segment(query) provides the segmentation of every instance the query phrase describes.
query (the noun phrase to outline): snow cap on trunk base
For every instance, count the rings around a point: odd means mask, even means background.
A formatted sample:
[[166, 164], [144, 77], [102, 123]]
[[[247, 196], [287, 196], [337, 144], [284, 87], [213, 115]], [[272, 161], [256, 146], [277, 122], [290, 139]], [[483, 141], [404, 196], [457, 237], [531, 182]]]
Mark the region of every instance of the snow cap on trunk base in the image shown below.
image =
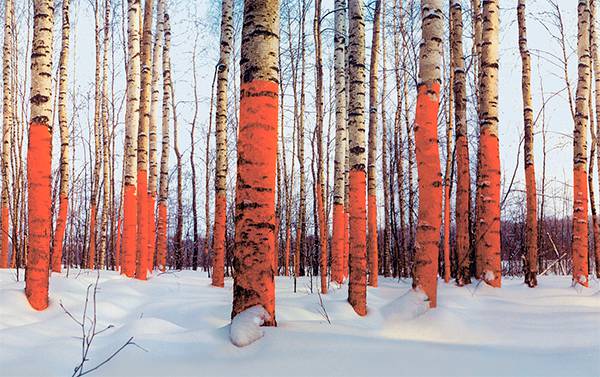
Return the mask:
[[264, 333], [261, 327], [264, 323], [266, 321], [270, 320], [270, 314], [260, 305], [256, 305], [249, 308], [240, 313], [233, 318], [230, 327], [230, 338], [233, 344], [239, 347], [243, 347], [248, 345], [263, 337]]

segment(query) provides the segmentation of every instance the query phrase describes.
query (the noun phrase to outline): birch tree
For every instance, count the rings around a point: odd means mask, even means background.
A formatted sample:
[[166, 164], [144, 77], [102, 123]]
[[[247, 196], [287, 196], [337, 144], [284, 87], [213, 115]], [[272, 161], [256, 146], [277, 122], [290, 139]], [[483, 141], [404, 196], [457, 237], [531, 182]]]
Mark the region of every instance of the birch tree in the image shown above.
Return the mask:
[[54, 6], [52, 0], [35, 0], [33, 4], [34, 17], [31, 56], [31, 76], [29, 141], [27, 151], [27, 191], [29, 200], [27, 209], [28, 235], [28, 254], [26, 267], [25, 294], [31, 306], [36, 310], [45, 310], [48, 306], [49, 268], [50, 264], [50, 231], [52, 224], [51, 204], [52, 196], [51, 188], [52, 142], [52, 70]]

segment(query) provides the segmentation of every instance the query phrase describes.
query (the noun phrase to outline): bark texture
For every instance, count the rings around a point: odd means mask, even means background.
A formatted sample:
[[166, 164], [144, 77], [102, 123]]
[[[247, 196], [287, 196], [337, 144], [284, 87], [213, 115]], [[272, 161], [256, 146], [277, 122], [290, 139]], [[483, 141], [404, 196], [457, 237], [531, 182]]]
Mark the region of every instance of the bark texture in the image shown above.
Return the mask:
[[587, 287], [589, 283], [588, 276], [588, 221], [587, 152], [587, 135], [589, 120], [589, 100], [591, 77], [590, 32], [590, 11], [588, 0], [578, 0], [578, 36], [577, 45], [578, 67], [578, 78], [576, 94], [575, 124], [573, 138], [573, 224], [572, 244], [573, 264], [573, 283]]
[[255, 305], [261, 305], [271, 317], [263, 323], [267, 326], [276, 326], [275, 313], [275, 289], [274, 284], [273, 257], [275, 242], [275, 190], [276, 178], [279, 68], [278, 59], [279, 29], [279, 0], [245, 0], [244, 5], [244, 18], [241, 47], [240, 123], [237, 146], [238, 150], [235, 230], [233, 304], [232, 317]]
[[524, 157], [526, 192], [526, 237], [525, 241], [526, 245], [526, 261], [525, 282], [529, 287], [533, 287], [537, 286], [538, 253], [537, 248], [538, 233], [537, 218], [537, 202], [536, 185], [534, 164], [533, 137], [533, 114], [531, 88], [531, 69], [530, 54], [527, 46], [526, 11], [526, 0], [518, 0], [517, 11], [519, 34], [519, 49], [521, 57], [522, 67], [522, 88], [523, 108], [524, 130]]
[[158, 181], [159, 169], [158, 146], [158, 135], [157, 135], [159, 119], [160, 95], [160, 81], [162, 65], [162, 58], [161, 54], [163, 46], [164, 32], [164, 0], [157, 0], [157, 16], [156, 29], [154, 38], [152, 64], [151, 99], [151, 103], [149, 129], [149, 162], [148, 185], [149, 204], [148, 213], [149, 228], [148, 247], [148, 266], [150, 270], [154, 268], [155, 262], [157, 227], [157, 218], [155, 215], [155, 208], [158, 196]]
[[420, 48], [418, 95], [417, 100], [414, 131], [415, 139], [415, 151], [418, 173], [419, 205], [415, 249], [415, 262], [413, 275], [413, 288], [426, 294], [431, 308], [436, 308], [439, 241], [441, 226], [442, 200], [442, 182], [437, 134], [437, 117], [439, 106], [441, 76], [443, 25], [443, 14], [440, 0], [423, 0], [421, 4], [422, 14], [422, 40]]
[[51, 201], [52, 201], [51, 184], [52, 142], [52, 77], [53, 31], [54, 5], [52, 0], [35, 0], [33, 4], [34, 17], [31, 59], [30, 119], [29, 128], [29, 142], [27, 152], [27, 173], [28, 209], [27, 213], [28, 225], [28, 249], [25, 282], [25, 292], [30, 305], [37, 310], [45, 310], [48, 305], [49, 270], [50, 262], [50, 231], [52, 224]]
[[470, 240], [471, 206], [471, 185], [468, 136], [466, 107], [467, 103], [466, 92], [466, 75], [462, 40], [463, 36], [462, 9], [460, 0], [452, 0], [451, 9], [452, 29], [452, 42], [451, 46], [452, 52], [451, 68], [454, 72], [453, 90], [454, 95], [456, 175], [457, 182], [455, 211], [456, 233], [456, 245], [457, 262], [456, 282], [460, 287], [471, 282]]
[[147, 217], [148, 213], [148, 153], [149, 143], [148, 134], [151, 115], [152, 73], [152, 34], [153, 0], [145, 0], [144, 4], [143, 27], [140, 58], [141, 62], [139, 124], [137, 136], [138, 140], [137, 161], [137, 247], [136, 279], [146, 280], [148, 267], [148, 221]]
[[229, 69], [233, 35], [233, 0], [222, 0], [221, 32], [220, 55], [217, 71], [217, 88], [215, 125], [216, 129], [216, 146], [217, 150], [216, 161], [215, 196], [215, 212], [213, 248], [214, 252], [212, 284], [218, 287], [224, 287], [226, 218], [226, 207], [227, 201], [226, 197], [227, 169], [227, 92]]
[[[163, 18], [164, 34], [163, 59], [162, 58], [163, 70], [163, 91], [162, 114], [162, 142], [160, 168], [158, 215], [157, 233], [157, 266], [161, 271], [165, 271], [167, 264], [168, 238], [167, 234], [169, 175], [170, 134], [169, 130], [170, 122], [171, 84], [171, 68], [170, 57], [171, 37], [169, 14], [165, 11]], [[165, 0], [158, 0], [162, 2]]]
[[482, 10], [481, 67], [481, 72], [479, 80], [479, 123], [480, 131], [479, 160], [477, 181], [476, 226], [476, 237], [475, 241], [476, 253], [481, 259], [481, 266], [479, 278], [494, 287], [501, 287], [501, 282], [500, 205], [500, 168], [498, 126], [498, 72], [499, 50], [499, 8], [497, 0], [484, 0]]
[[331, 257], [331, 279], [339, 284], [343, 283], [345, 238], [346, 217], [345, 208], [345, 157], [347, 140], [346, 136], [346, 83], [345, 60], [346, 38], [346, 0], [336, 0], [334, 6], [335, 10], [334, 21], [335, 26], [334, 41], [335, 111], [336, 136], [335, 147], [334, 172], [333, 211], [333, 219]]
[[369, 127], [368, 160], [368, 169], [367, 173], [368, 179], [368, 245], [367, 250], [368, 252], [369, 278], [368, 282], [370, 286], [377, 287], [378, 283], [378, 258], [377, 215], [377, 183], [376, 170], [378, 131], [377, 129], [378, 117], [378, 69], [381, 20], [380, 22], [381, 6], [381, 0], [377, 0], [375, 4], [371, 50], [369, 78]]
[[12, 83], [11, 79], [12, 75], [11, 67], [13, 36], [12, 32], [13, 28], [13, 18], [14, 6], [12, 0], [5, 0], [5, 7], [4, 39], [3, 44], [3, 103], [2, 105], [3, 115], [1, 171], [2, 177], [2, 188], [0, 208], [0, 268], [8, 268], [9, 264], [9, 245], [8, 241], [9, 229], [9, 216], [10, 167], [13, 106], [12, 87]]
[[349, 274], [349, 285], [348, 300], [358, 315], [363, 316], [367, 314], [366, 299], [367, 272], [366, 243], [367, 212], [366, 203], [366, 161], [365, 98], [365, 24], [362, 1], [358, 0], [348, 0], [349, 16], [349, 48], [348, 52], [349, 66], [348, 75], [352, 78], [349, 83], [348, 123], [349, 145]]
[[[448, 22], [450, 33], [449, 50], [450, 66], [448, 70], [448, 75], [445, 79], [447, 82], [446, 115], [446, 156], [444, 178], [444, 196], [443, 229], [443, 243], [442, 247], [443, 253], [443, 276], [445, 283], [449, 283], [451, 274], [450, 257], [450, 247], [451, 207], [450, 201], [451, 197], [453, 170], [453, 142], [454, 123], [453, 115], [454, 109], [453, 105], [454, 99], [454, 94], [453, 87], [454, 83], [453, 58], [452, 40], [453, 38], [452, 29], [453, 27], [451, 14]], [[452, 4], [452, 0], [449, 3], [451, 13]]]
[[[590, 201], [592, 212], [593, 227], [594, 247], [595, 269], [596, 277], [600, 279], [600, 219], [596, 207], [597, 202], [594, 199], [595, 190], [600, 188], [593, 186], [594, 160], [594, 149], [596, 154], [596, 169], [600, 180], [600, 57], [598, 52], [597, 21], [597, 12], [596, 0], [590, 0], [590, 32], [591, 42], [592, 64], [594, 77], [595, 109], [595, 115], [589, 119], [595, 119], [596, 127], [596, 131], [592, 133], [594, 124], [590, 120], [590, 133], [593, 137], [588, 172], [588, 184], [590, 192]], [[600, 190], [595, 192], [600, 194]]]
[[136, 270], [137, 200], [137, 164], [138, 130], [140, 116], [140, 0], [128, 0], [128, 17], [127, 36], [128, 40], [127, 89], [125, 133], [124, 191], [123, 199], [122, 272], [129, 277], [134, 277]]

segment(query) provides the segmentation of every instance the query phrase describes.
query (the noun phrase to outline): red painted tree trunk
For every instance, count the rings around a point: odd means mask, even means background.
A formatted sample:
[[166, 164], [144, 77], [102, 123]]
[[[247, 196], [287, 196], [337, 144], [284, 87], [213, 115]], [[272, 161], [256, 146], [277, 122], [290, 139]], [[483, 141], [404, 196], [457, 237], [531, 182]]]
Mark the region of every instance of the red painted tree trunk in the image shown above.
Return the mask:
[[241, 57], [240, 109], [237, 147], [238, 151], [235, 218], [234, 278], [232, 318], [249, 308], [258, 305], [262, 306], [271, 317], [265, 321], [264, 326], [275, 326], [275, 290], [273, 265], [275, 218], [276, 166], [278, 147], [278, 120], [279, 66], [278, 62], [279, 30], [279, 0], [244, 0], [244, 18], [242, 34]]
[[420, 46], [419, 79], [414, 131], [415, 143], [415, 155], [417, 163], [418, 175], [419, 205], [415, 249], [415, 258], [413, 282], [413, 288], [426, 294], [431, 308], [435, 308], [437, 303], [437, 280], [439, 247], [442, 213], [442, 182], [437, 132], [441, 74], [441, 65], [443, 22], [443, 16], [440, 2], [432, 0], [422, 0], [422, 33], [423, 41]]
[[167, 208], [166, 203], [160, 201], [158, 205], [158, 223], [157, 228], [158, 232], [157, 239], [157, 266], [161, 272], [166, 271], [167, 259]]

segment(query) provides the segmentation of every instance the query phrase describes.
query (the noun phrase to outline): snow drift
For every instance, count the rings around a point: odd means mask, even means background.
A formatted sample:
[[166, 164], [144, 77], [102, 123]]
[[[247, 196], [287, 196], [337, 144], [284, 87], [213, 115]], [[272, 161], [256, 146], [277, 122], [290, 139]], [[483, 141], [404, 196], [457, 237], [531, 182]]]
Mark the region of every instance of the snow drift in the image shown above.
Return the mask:
[[234, 317], [231, 323], [230, 330], [230, 338], [233, 344], [239, 347], [243, 347], [248, 345], [263, 337], [264, 333], [261, 327], [270, 317], [267, 311], [260, 305], [256, 305], [245, 310]]
[[[323, 306], [307, 278], [298, 279], [298, 293], [293, 293], [293, 279], [276, 277], [276, 306], [278, 327], [259, 327], [261, 310], [253, 309], [246, 320], [235, 321], [265, 337], [243, 349], [232, 345], [230, 319], [232, 296], [232, 280], [225, 280], [225, 288], [214, 288], [205, 273], [190, 271], [155, 274], [146, 282], [124, 278], [115, 272], [101, 271], [97, 301], [98, 328], [113, 327], [97, 336], [88, 356], [90, 365], [98, 365], [131, 337], [144, 349], [128, 347], [94, 373], [95, 376], [188, 376], [201, 374], [207, 376], [300, 376], [325, 374], [333, 376], [600, 376], [600, 299], [597, 280], [590, 281], [590, 288], [579, 291], [571, 287], [571, 277], [540, 276], [538, 288], [530, 289], [519, 279], [504, 279], [501, 290], [474, 284], [461, 288], [439, 281], [438, 308], [422, 312], [424, 302], [411, 289], [411, 281], [380, 278], [380, 288], [368, 288], [368, 316], [358, 317], [347, 302], [347, 286], [331, 287], [329, 295], [322, 295]], [[87, 286], [95, 282], [97, 273], [88, 271], [52, 274], [50, 285], [50, 307], [41, 313], [31, 310], [23, 293], [24, 283], [15, 281], [15, 270], [0, 270], [0, 376], [69, 376], [81, 358], [80, 330], [58, 305], [61, 301], [76, 318], [81, 318]], [[331, 325], [322, 313], [327, 312]], [[317, 289], [318, 282], [315, 278], [313, 288]]]

